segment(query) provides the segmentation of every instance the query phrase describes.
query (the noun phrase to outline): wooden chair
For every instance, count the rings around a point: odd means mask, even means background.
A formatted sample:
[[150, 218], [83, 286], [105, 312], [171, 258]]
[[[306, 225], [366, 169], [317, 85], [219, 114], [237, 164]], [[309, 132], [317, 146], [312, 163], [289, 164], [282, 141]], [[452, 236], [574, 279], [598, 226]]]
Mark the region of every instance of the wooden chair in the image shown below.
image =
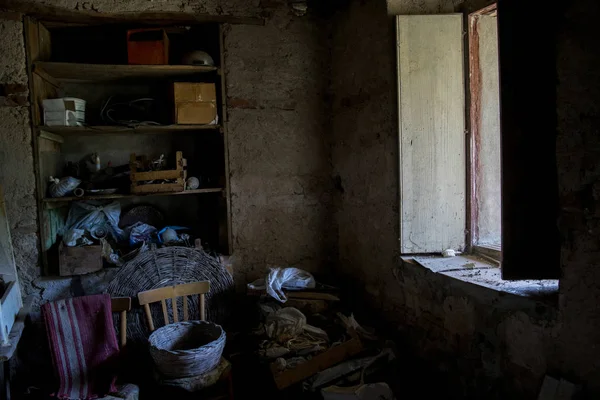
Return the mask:
[[210, 282], [204, 281], [159, 288], [138, 293], [138, 298], [139, 302], [144, 308], [148, 325], [150, 332], [154, 331], [155, 327], [150, 308], [151, 303], [161, 302], [165, 325], [170, 323], [168, 313], [166, 300], [171, 298], [171, 303], [173, 318], [173, 322], [179, 322], [177, 303], [177, 297], [183, 297], [183, 320], [186, 321], [189, 319], [188, 305], [188, 296], [199, 295], [199, 311], [201, 320], [205, 320], [205, 295], [210, 291]]
[[[126, 345], [127, 339], [127, 312], [131, 310], [131, 306], [132, 302], [130, 297], [120, 297], [116, 298], [111, 298], [111, 308], [113, 313], [120, 313], [119, 345], [121, 349]], [[139, 386], [132, 384], [125, 384], [120, 386], [119, 384], [117, 392], [111, 394], [106, 397], [97, 400], [116, 400], [120, 399], [127, 400], [139, 399]]]
[[[210, 282], [204, 281], [154, 289], [138, 293], [138, 298], [139, 302], [144, 308], [148, 325], [150, 332], [154, 331], [155, 327], [151, 313], [150, 304], [160, 302], [162, 307], [163, 316], [165, 324], [170, 324], [166, 299], [171, 299], [171, 305], [174, 322], [179, 322], [177, 303], [177, 297], [183, 297], [183, 321], [189, 321], [188, 296], [199, 295], [199, 314], [201, 320], [205, 320], [205, 295], [210, 291]], [[219, 381], [221, 384], [221, 390], [225, 393], [219, 393], [215, 398], [221, 398], [226, 397], [233, 400], [233, 389], [231, 365], [221, 374]], [[214, 398], [209, 396], [208, 398]]]
[[127, 312], [131, 310], [131, 297], [119, 297], [117, 298], [111, 298], [111, 303], [112, 313], [120, 313], [120, 323], [119, 340], [119, 344], [121, 348], [126, 345], [127, 337]]

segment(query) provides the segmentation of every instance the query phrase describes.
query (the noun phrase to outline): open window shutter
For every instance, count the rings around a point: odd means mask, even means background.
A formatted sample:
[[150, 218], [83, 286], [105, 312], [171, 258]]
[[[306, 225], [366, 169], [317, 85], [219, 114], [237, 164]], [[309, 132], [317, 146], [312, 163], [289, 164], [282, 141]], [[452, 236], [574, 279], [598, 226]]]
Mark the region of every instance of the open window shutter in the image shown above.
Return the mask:
[[[535, 2], [499, 1], [498, 6], [498, 26], [499, 32], [502, 162], [502, 279], [557, 279], [560, 274], [560, 241], [558, 227], [558, 183], [556, 165], [556, 26], [556, 7], [540, 7]], [[530, 16], [535, 14], [536, 23], [532, 25]]]
[[400, 244], [402, 253], [418, 253], [439, 252], [445, 249], [463, 249], [465, 244], [466, 208], [465, 102], [462, 14], [445, 15], [426, 15], [398, 16], [397, 21], [400, 158]]

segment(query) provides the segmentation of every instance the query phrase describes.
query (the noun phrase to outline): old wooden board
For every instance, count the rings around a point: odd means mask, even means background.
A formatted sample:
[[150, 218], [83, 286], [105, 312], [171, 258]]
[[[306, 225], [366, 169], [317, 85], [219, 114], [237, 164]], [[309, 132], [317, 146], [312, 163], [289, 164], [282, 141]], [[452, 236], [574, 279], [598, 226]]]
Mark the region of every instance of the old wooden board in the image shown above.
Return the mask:
[[463, 66], [462, 14], [445, 15], [403, 15], [397, 17], [398, 60], [400, 175], [400, 243], [402, 253], [419, 253], [438, 252], [449, 248], [458, 249], [464, 247], [466, 222], [465, 97]]
[[77, 247], [70, 247], [66, 246], [61, 242], [59, 245], [59, 272], [60, 276], [64, 276], [81, 275], [98, 271], [103, 268], [102, 251], [102, 246], [98, 245], [94, 245]]
[[95, 81], [115, 81], [127, 79], [141, 79], [145, 78], [160, 79], [169, 79], [194, 75], [199, 73], [214, 72], [218, 70], [215, 66], [167, 65], [116, 65], [94, 64], [61, 63], [57, 62], [35, 62], [33, 66], [34, 72], [40, 70], [57, 80], [62, 81], [78, 82]]
[[331, 348], [325, 352], [314, 357], [306, 362], [299, 365], [295, 368], [279, 372], [274, 362], [270, 367], [275, 382], [278, 389], [283, 389], [291, 385], [302, 381], [317, 373], [341, 362], [359, 353], [363, 349], [361, 341], [357, 338], [353, 338], [339, 345]]
[[138, 134], [168, 134], [184, 132], [190, 132], [208, 130], [218, 130], [222, 127], [219, 125], [166, 125], [162, 126], [140, 126], [136, 127], [116, 126], [38, 126], [39, 132], [46, 132], [63, 135], [68, 135], [72, 134], [79, 135], [84, 135], [121, 134], [125, 133]]
[[192, 195], [214, 193], [220, 193], [224, 190], [221, 188], [205, 188], [203, 189], [187, 190], [178, 192], [156, 193], [119, 194], [93, 195], [78, 197], [45, 198], [42, 200], [46, 204], [46, 208], [51, 208], [55, 205], [62, 206], [66, 203], [73, 201], [98, 200], [120, 199], [127, 198], [132, 198], [144, 196], [167, 196]]
[[[221, 88], [221, 119], [223, 127], [225, 169], [224, 196], [220, 201], [219, 230], [219, 241], [227, 244], [227, 254], [233, 254], [233, 236], [231, 216], [231, 200], [230, 177], [228, 130], [227, 95], [226, 74], [220, 74]], [[219, 27], [220, 66], [223, 71], [225, 70], [225, 44], [224, 40], [226, 27], [222, 24]]]
[[[288, 299], [294, 299], [317, 300], [336, 301], [340, 301], [339, 297], [329, 293], [320, 292], [304, 291], [285, 291], [284, 289], [285, 294]], [[247, 292], [248, 295], [258, 296], [267, 294], [266, 290], [257, 290], [249, 289]]]

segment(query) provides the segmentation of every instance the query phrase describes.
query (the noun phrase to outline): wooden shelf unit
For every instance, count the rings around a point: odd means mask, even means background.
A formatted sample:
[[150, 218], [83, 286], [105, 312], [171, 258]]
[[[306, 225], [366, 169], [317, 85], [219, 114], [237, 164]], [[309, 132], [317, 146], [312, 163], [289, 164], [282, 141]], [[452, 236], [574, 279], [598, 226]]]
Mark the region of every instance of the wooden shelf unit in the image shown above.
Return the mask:
[[[64, 49], [71, 37], [77, 39], [76, 35], [65, 34], [64, 29], [118, 29], [113, 25], [98, 22], [72, 27], [68, 24], [48, 23], [26, 16], [24, 20], [32, 119], [35, 163], [38, 213], [44, 275], [54, 275], [57, 269], [50, 258], [58, 244], [57, 234], [63, 227], [70, 202], [90, 200], [117, 200], [129, 205], [138, 204], [141, 199], [161, 207], [167, 216], [171, 211], [179, 217], [189, 212], [177, 204], [197, 204], [190, 218], [208, 218], [213, 243], [225, 254], [232, 254], [232, 245], [230, 211], [227, 118], [224, 68], [223, 25], [214, 23], [208, 25], [200, 21], [191, 27], [201, 32], [210, 29], [213, 33], [209, 40], [216, 66], [164, 65], [133, 65], [115, 64], [115, 57], [90, 62], [74, 52], [73, 56], [84, 62], [66, 62], [60, 49]], [[78, 97], [76, 91], [98, 95], [86, 98], [88, 111], [98, 113], [98, 98], [114, 87], [120, 88], [118, 94], [129, 94], [139, 86], [152, 90], [157, 86], [169, 85], [175, 81], [214, 82], [216, 86], [219, 125], [146, 125], [133, 127], [96, 125], [92, 120], [89, 126], [43, 126], [42, 100], [67, 96]], [[208, 185], [221, 186], [171, 193], [93, 195], [80, 197], [46, 198], [48, 176], [61, 176], [63, 163], [86, 151], [111, 153], [101, 160], [120, 164], [123, 152], [136, 153], [135, 146], [142, 147], [151, 154], [169, 154], [179, 149], [188, 160], [188, 167], [196, 168], [199, 179], [207, 165], [216, 165], [207, 170]], [[178, 26], [177, 21], [161, 21], [161, 26]], [[132, 27], [143, 25], [143, 21], [131, 21]], [[52, 43], [55, 31], [57, 35], [57, 47]], [[96, 52], [95, 48], [88, 48], [86, 53]], [[153, 135], [151, 139], [144, 139], [144, 135]], [[148, 146], [158, 146], [153, 150], [148, 150]], [[150, 27], [157, 22], [147, 21]], [[191, 148], [186, 147], [186, 143], [193, 143]], [[108, 151], [113, 142], [116, 147]], [[57, 58], [52, 58], [57, 48]], [[132, 143], [131, 147], [122, 143]], [[161, 100], [172, 101], [167, 97]], [[122, 27], [129, 22], [123, 21]]]

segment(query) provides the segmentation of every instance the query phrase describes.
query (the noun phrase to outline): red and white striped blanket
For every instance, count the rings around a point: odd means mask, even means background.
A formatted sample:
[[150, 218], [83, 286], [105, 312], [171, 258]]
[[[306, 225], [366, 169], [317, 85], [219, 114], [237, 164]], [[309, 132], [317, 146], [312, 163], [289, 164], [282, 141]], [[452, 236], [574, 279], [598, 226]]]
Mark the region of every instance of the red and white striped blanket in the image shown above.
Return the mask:
[[42, 308], [55, 370], [59, 378], [60, 384], [56, 396], [61, 399], [94, 399], [115, 391], [115, 363], [119, 350], [112, 318], [110, 295], [106, 294], [72, 298], [44, 304]]

